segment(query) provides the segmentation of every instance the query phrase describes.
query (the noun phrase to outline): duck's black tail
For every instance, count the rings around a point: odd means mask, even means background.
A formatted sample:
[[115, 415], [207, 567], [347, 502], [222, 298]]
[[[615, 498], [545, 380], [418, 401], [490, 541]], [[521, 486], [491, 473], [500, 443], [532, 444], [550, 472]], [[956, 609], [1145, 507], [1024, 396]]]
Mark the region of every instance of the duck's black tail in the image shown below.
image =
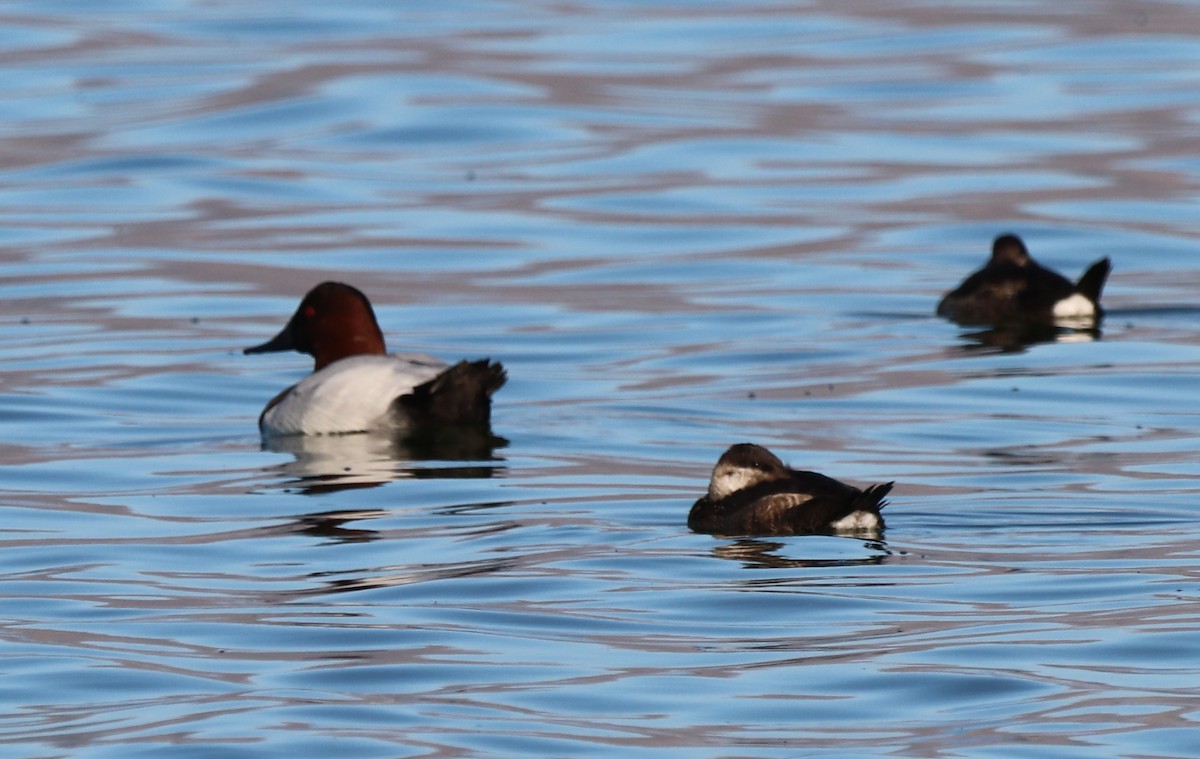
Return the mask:
[[886, 506], [885, 496], [889, 494], [895, 483], [893, 482], [888, 482], [870, 486], [865, 489], [859, 498], [856, 499], [855, 508], [860, 510], [877, 511]]
[[484, 359], [472, 362], [462, 361], [450, 367], [434, 378], [414, 388], [412, 392], [396, 399], [397, 410], [406, 417], [408, 424], [415, 428], [445, 426], [490, 428], [491, 395], [506, 383], [506, 372], [501, 364]]
[[1078, 291], [1094, 303], [1099, 304], [1101, 293], [1111, 269], [1110, 259], [1106, 257], [1092, 264], [1079, 279], [1077, 286]]

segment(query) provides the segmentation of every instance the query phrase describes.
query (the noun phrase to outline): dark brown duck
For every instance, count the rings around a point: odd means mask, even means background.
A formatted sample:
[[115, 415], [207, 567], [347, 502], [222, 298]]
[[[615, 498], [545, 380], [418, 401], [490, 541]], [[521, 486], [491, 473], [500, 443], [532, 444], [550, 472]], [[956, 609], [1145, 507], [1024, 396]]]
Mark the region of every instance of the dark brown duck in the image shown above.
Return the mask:
[[1023, 241], [1015, 234], [1003, 234], [994, 239], [990, 260], [985, 267], [972, 274], [957, 287], [942, 298], [937, 307], [938, 315], [965, 325], [1055, 324], [1097, 326], [1103, 315], [1099, 299], [1111, 268], [1110, 259], [1104, 258], [1093, 263], [1075, 283], [1036, 262], [1030, 255]]
[[689, 514], [688, 525], [693, 531], [724, 535], [789, 535], [813, 533], [880, 533], [885, 526], [880, 511], [894, 483], [878, 484], [863, 490], [815, 472], [791, 469], [763, 446], [747, 443], [730, 446], [714, 467], [707, 495], [696, 501]]

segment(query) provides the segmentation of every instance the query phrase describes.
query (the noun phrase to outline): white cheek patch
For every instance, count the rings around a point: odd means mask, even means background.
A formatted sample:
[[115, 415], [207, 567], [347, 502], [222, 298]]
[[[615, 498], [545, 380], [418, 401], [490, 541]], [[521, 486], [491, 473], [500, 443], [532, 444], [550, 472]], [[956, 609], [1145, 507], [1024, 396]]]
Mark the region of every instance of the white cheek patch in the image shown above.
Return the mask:
[[1078, 319], [1094, 317], [1096, 313], [1095, 305], [1087, 298], [1079, 294], [1075, 294], [1055, 303], [1053, 310], [1053, 317], [1060, 319]]
[[845, 531], [874, 530], [879, 528], [881, 522], [879, 515], [868, 511], [859, 510], [831, 523], [830, 527], [836, 531]]
[[739, 467], [719, 472], [713, 482], [713, 498], [723, 498], [730, 494], [744, 489], [757, 482], [755, 470]]

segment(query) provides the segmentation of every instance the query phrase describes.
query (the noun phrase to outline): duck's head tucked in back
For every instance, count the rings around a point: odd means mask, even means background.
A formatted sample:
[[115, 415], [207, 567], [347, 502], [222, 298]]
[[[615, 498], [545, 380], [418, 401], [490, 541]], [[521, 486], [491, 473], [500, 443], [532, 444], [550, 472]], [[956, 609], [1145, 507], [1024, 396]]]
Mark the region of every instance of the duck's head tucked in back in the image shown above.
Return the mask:
[[1093, 329], [1104, 315], [1098, 301], [1111, 268], [1109, 258], [1099, 259], [1074, 283], [1057, 273], [1038, 264], [1031, 256], [1022, 240], [1015, 234], [1002, 234], [993, 241], [991, 257], [985, 267], [975, 272], [942, 298], [937, 307], [938, 315], [966, 325], [1011, 326], [1041, 324]]
[[707, 494], [695, 502], [689, 514], [688, 525], [694, 531], [725, 535], [752, 535], [757, 536], [847, 532], [876, 535], [884, 528], [880, 510], [884, 504], [883, 498], [894, 485], [890, 482], [861, 490], [815, 472], [791, 469], [765, 447], [743, 442], [732, 446], [721, 456], [713, 470]]
[[731, 446], [721, 457], [714, 468], [708, 490], [708, 498], [713, 501], [719, 501], [738, 491], [775, 479], [787, 478], [789, 470], [783, 462], [766, 448], [753, 444], [744, 443]]
[[1007, 265], [1022, 267], [1028, 266], [1032, 260], [1024, 243], [1016, 234], [1007, 233], [996, 237], [993, 242], [990, 265], [1000, 266]]

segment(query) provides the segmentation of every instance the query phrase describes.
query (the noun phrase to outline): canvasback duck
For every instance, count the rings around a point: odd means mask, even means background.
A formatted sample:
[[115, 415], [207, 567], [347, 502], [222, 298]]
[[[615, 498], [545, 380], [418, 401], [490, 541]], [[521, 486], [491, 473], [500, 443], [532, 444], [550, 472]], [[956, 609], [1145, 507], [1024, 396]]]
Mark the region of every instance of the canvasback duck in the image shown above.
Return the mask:
[[244, 350], [245, 355], [293, 350], [315, 357], [314, 372], [272, 399], [259, 417], [259, 427], [264, 436], [299, 434], [312, 435], [373, 431], [407, 431], [439, 426], [490, 427], [491, 396], [507, 379], [503, 366], [490, 360], [462, 361], [452, 366], [432, 357], [410, 354], [388, 354], [372, 306], [364, 294], [354, 287], [338, 282], [324, 282], [308, 292], [283, 330], [268, 342]]
[[885, 525], [879, 510], [885, 505], [884, 498], [893, 488], [892, 482], [875, 485], [862, 490], [815, 472], [791, 469], [765, 447], [749, 443], [732, 445], [720, 458], [713, 470], [707, 494], [695, 502], [688, 516], [688, 527], [694, 531], [722, 535], [744, 535], [767, 536], [815, 533], [880, 533]]
[[955, 289], [944, 296], [937, 307], [937, 314], [962, 324], [999, 326], [1013, 324], [1062, 324], [1066, 326], [1096, 326], [1104, 314], [1098, 302], [1112, 265], [1107, 257], [1092, 263], [1076, 284], [1034, 261], [1022, 240], [1015, 234], [1004, 234], [995, 238], [990, 259], [985, 267], [972, 274]]

